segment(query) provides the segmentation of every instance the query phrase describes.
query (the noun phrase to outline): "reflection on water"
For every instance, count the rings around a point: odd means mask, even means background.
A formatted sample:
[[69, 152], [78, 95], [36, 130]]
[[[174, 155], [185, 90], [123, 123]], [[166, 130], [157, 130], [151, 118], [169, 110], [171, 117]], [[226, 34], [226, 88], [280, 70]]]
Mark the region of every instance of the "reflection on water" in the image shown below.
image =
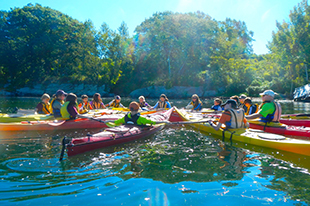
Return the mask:
[[[58, 162], [61, 146], [60, 142], [63, 136], [74, 137], [96, 132], [96, 130], [37, 132], [8, 132], [0, 134], [0, 205], [42, 205], [48, 203], [52, 205], [203, 205], [291, 205], [296, 204], [305, 205], [310, 204], [310, 178], [309, 174], [310, 164], [310, 157], [273, 150], [235, 142], [224, 142], [219, 138], [198, 131], [190, 127], [178, 126], [170, 126], [152, 136], [133, 142], [117, 146], [94, 151], [64, 159], [62, 163]], [[296, 104], [289, 101], [287, 104]]]

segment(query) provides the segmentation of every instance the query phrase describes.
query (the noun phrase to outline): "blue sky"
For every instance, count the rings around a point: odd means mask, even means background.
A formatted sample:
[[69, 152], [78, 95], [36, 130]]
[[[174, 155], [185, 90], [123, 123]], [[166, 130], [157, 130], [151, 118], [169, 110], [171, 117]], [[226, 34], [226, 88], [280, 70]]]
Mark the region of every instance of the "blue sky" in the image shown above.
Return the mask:
[[156, 12], [169, 11], [186, 13], [189, 12], [201, 11], [209, 15], [216, 20], [224, 20], [228, 18], [244, 21], [248, 29], [254, 32], [254, 37], [253, 48], [255, 53], [262, 54], [269, 52], [266, 46], [267, 42], [271, 40], [272, 35], [272, 31], [276, 31], [276, 21], [282, 22], [283, 20], [288, 21], [290, 11], [302, 0], [34, 0], [0, 0], [0, 10], [8, 11], [12, 8], [25, 6], [29, 3], [35, 4], [37, 3], [55, 9], [72, 17], [80, 21], [91, 20], [98, 30], [103, 22], [107, 23], [110, 28], [115, 30], [120, 26], [122, 21], [126, 22], [131, 36], [134, 32], [134, 28], [142, 22]]

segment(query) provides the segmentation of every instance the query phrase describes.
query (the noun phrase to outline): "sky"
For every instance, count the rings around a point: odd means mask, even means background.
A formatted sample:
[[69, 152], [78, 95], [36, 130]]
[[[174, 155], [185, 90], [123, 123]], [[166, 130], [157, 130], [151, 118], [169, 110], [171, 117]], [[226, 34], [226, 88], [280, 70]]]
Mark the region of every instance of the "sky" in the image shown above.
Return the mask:
[[16, 7], [21, 8], [30, 3], [34, 5], [37, 3], [43, 6], [52, 8], [70, 16], [82, 22], [88, 20], [92, 21], [98, 31], [104, 22], [113, 30], [117, 30], [123, 21], [127, 24], [130, 35], [134, 35], [134, 29], [146, 19], [150, 17], [157, 12], [170, 11], [184, 13], [201, 11], [209, 15], [214, 19], [218, 21], [222, 21], [229, 18], [246, 22], [248, 31], [254, 31], [253, 51], [257, 54], [264, 54], [269, 52], [266, 45], [272, 38], [272, 31], [276, 31], [276, 21], [280, 22], [289, 21], [289, 12], [303, 0], [0, 0], [0, 10], [5, 11], [9, 11]]

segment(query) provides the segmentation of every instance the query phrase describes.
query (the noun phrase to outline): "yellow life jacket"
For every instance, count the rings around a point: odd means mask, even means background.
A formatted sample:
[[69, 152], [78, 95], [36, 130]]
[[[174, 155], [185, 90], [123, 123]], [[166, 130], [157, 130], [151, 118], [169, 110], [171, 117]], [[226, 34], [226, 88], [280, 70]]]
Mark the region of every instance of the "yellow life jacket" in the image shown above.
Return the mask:
[[96, 102], [92, 101], [93, 110], [94, 109], [103, 109], [104, 107], [102, 102]]
[[246, 106], [246, 110], [245, 115], [250, 115], [258, 112], [259, 107], [257, 104], [253, 104], [248, 106], [244, 105], [244, 109]]
[[61, 112], [61, 115], [64, 120], [65, 119], [70, 119], [71, 116], [68, 111], [67, 108], [70, 102], [68, 101], [66, 102], [62, 105], [60, 112]]
[[62, 106], [64, 103], [64, 102], [65, 101], [61, 100], [55, 98], [53, 99], [52, 100], [50, 104], [50, 110], [52, 115], [53, 113], [55, 117], [59, 117], [61, 114], [60, 110], [58, 109], [53, 108], [53, 105], [56, 100], [60, 102]]
[[114, 99], [113, 102], [109, 105], [110, 107], [119, 108], [120, 107], [120, 103], [116, 103], [116, 102]]
[[50, 109], [51, 109], [50, 103], [48, 102], [47, 104], [43, 102], [38, 103], [42, 105], [42, 111], [38, 111], [39, 114], [51, 114], [52, 113]]
[[226, 111], [229, 111], [231, 113], [231, 117], [230, 121], [225, 123], [226, 127], [229, 128], [234, 128], [232, 129], [239, 128], [244, 128], [244, 122], [243, 122], [245, 115], [244, 110], [241, 108], [240, 108], [236, 110], [230, 109]]

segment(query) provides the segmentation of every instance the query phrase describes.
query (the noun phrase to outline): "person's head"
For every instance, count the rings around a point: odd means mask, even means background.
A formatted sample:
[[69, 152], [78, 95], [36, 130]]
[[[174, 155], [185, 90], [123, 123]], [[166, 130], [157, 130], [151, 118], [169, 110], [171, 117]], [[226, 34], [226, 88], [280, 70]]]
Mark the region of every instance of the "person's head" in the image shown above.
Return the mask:
[[101, 102], [102, 100], [101, 99], [101, 95], [99, 93], [95, 93], [93, 96], [93, 101], [96, 102]]
[[161, 94], [160, 97], [160, 101], [165, 102], [163, 101], [168, 101], [168, 99], [166, 95], [165, 94]]
[[235, 100], [238, 105], [239, 103], [239, 97], [236, 95], [229, 98]]
[[262, 97], [263, 102], [267, 101], [271, 101], [274, 100], [274, 96], [278, 93], [273, 92], [275, 91], [270, 90], [266, 90], [262, 93], [260, 93], [260, 97], [261, 95]]
[[88, 96], [86, 95], [82, 95], [81, 98], [83, 102], [87, 102], [88, 100]]
[[244, 105], [249, 106], [253, 103], [252, 102], [250, 98], [248, 97], [244, 99]]
[[121, 97], [118, 95], [114, 97], [116, 98], [115, 99], [116, 103], [119, 103], [121, 101]]
[[62, 90], [58, 90], [55, 95], [57, 99], [64, 100], [66, 98], [67, 94], [68, 93], [66, 93]]
[[246, 95], [242, 94], [241, 94], [239, 98], [240, 103], [243, 104], [244, 104], [244, 100], [248, 97]]
[[50, 98], [50, 96], [49, 95], [45, 93], [45, 95], [44, 93], [41, 97], [42, 102], [46, 103], [49, 102]]
[[193, 94], [192, 97], [191, 97], [193, 102], [197, 102], [199, 100], [199, 96], [197, 94]]
[[224, 107], [224, 109], [237, 109], [238, 107], [237, 106], [237, 102], [233, 99], [228, 99], [223, 105], [222, 103], [222, 107]]
[[214, 105], [221, 105], [222, 104], [222, 100], [218, 98], [217, 98], [215, 99], [214, 100]]
[[140, 103], [143, 103], [145, 101], [145, 97], [143, 96], [141, 96], [138, 98]]
[[65, 100], [70, 102], [70, 104], [75, 104], [77, 101], [77, 96], [73, 93], [69, 93], [66, 98], [67, 99]]
[[129, 104], [129, 108], [132, 113], [137, 113], [139, 109], [140, 108], [138, 103], [134, 101]]

